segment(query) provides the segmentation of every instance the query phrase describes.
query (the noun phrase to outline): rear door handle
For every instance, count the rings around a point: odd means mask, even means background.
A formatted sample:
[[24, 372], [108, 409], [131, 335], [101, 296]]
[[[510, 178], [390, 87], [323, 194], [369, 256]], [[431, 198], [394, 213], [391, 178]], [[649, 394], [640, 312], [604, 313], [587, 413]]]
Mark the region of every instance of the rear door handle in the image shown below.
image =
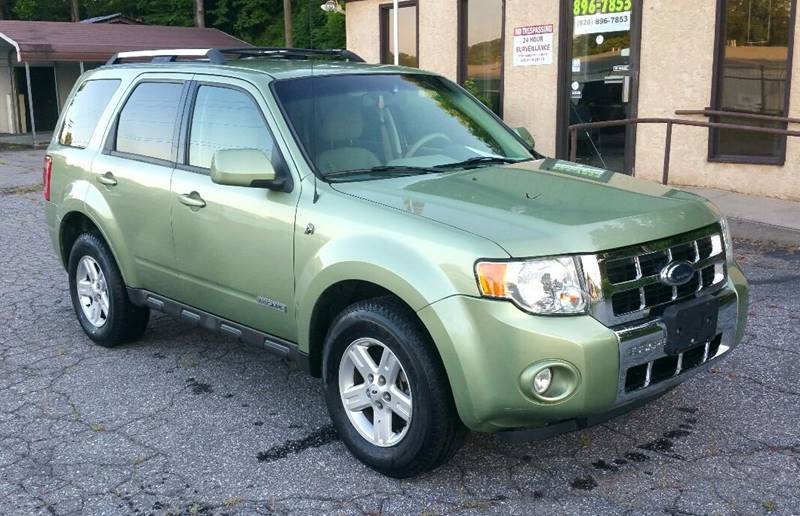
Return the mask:
[[183, 204], [190, 207], [195, 209], [199, 209], [205, 207], [206, 203], [196, 191], [194, 191], [188, 194], [182, 194], [178, 196], [179, 201]]
[[106, 186], [111, 187], [115, 186], [119, 183], [111, 172], [106, 172], [106, 173], [97, 177], [98, 182]]

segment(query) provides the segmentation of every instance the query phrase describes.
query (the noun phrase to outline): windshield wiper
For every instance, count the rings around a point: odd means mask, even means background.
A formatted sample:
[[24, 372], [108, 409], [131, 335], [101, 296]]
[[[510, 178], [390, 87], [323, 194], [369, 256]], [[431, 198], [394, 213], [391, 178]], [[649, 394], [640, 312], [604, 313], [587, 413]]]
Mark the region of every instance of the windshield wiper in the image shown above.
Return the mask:
[[503, 164], [516, 163], [528, 160], [524, 159], [520, 159], [497, 156], [476, 156], [463, 161], [440, 165], [438, 165], [434, 168], [441, 169], [447, 169], [462, 168], [466, 169], [470, 168], [474, 168], [480, 165], [489, 164]]
[[324, 174], [324, 179], [337, 179], [350, 178], [354, 176], [365, 176], [369, 178], [373, 176], [379, 176], [384, 177], [389, 176], [414, 175], [436, 173], [441, 173], [442, 171], [436, 168], [398, 165], [394, 166], [384, 165], [363, 169], [358, 169], [338, 171]]

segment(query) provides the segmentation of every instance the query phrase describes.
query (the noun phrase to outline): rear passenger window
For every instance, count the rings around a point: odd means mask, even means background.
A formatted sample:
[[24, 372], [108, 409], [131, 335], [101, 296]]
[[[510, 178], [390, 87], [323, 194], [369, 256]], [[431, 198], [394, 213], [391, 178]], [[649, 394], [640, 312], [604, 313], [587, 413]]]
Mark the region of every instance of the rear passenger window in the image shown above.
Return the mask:
[[83, 82], [78, 88], [66, 112], [59, 136], [59, 144], [68, 146], [82, 148], [87, 146], [101, 116], [105, 110], [111, 98], [119, 86], [121, 81], [117, 79], [98, 79]]
[[128, 99], [119, 116], [116, 138], [115, 151], [163, 160], [171, 160], [175, 126], [183, 84], [163, 82], [143, 82], [138, 85]]
[[189, 140], [189, 165], [209, 169], [216, 150], [242, 148], [261, 150], [271, 160], [274, 143], [259, 107], [249, 95], [241, 91], [229, 88], [202, 85], [198, 88], [191, 125]]

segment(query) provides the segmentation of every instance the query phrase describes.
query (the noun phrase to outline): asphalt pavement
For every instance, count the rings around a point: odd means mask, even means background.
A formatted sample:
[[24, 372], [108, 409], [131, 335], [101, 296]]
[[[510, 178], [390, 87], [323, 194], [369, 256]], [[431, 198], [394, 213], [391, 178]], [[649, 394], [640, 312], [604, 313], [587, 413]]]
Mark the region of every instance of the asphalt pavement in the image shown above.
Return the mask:
[[537, 443], [506, 445], [485, 434], [473, 434], [451, 463], [419, 478], [399, 481], [378, 475], [352, 457], [333, 431], [322, 400], [321, 384], [266, 352], [155, 314], [142, 341], [113, 349], [97, 348], [83, 335], [70, 305], [66, 276], [50, 246], [32, 165], [12, 175], [6, 163], [25, 163], [24, 155], [0, 152], [0, 511], [4, 514], [484, 514], [800, 514], [800, 250], [757, 242], [737, 242], [736, 254], [752, 284], [750, 319], [745, 340], [728, 358], [649, 405], [604, 425]]

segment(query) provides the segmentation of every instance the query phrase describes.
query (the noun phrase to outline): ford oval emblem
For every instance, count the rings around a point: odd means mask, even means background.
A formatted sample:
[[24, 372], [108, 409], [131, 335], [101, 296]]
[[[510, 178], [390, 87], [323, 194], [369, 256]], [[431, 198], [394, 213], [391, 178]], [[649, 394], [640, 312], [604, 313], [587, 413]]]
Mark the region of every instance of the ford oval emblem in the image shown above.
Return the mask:
[[687, 283], [693, 278], [695, 271], [691, 263], [684, 261], [674, 261], [665, 266], [660, 273], [660, 278], [661, 282], [669, 286], [679, 286]]

